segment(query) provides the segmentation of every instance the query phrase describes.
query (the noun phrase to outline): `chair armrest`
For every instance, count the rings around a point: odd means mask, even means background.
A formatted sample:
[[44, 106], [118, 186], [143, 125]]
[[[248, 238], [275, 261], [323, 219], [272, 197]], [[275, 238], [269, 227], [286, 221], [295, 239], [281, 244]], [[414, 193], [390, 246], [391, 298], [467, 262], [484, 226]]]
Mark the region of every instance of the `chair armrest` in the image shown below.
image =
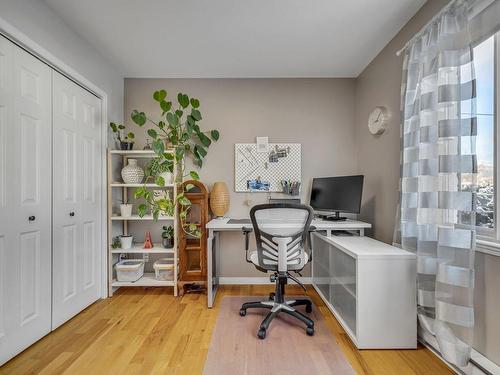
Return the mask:
[[312, 238], [311, 234], [317, 230], [318, 229], [314, 226], [310, 226], [308, 230], [308, 236], [307, 241], [308, 239], [309, 255], [309, 261], [312, 261]]
[[249, 243], [250, 232], [251, 233], [252, 233], [254, 228], [244, 227], [243, 226], [242, 231], [245, 237], [245, 244], [246, 260], [248, 263], [252, 263], [251, 262], [248, 257]]

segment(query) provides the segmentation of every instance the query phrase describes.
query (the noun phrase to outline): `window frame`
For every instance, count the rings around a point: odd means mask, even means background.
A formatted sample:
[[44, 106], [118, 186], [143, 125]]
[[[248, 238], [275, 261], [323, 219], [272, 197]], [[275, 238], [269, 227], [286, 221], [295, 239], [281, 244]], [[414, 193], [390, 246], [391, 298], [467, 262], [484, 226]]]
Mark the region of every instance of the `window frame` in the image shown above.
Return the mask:
[[[494, 105], [493, 110], [494, 120], [493, 156], [494, 162], [493, 171], [494, 191], [494, 228], [487, 228], [476, 226], [478, 250], [490, 254], [500, 256], [500, 227], [498, 221], [500, 217], [500, 208], [498, 196], [500, 183], [500, 153], [498, 149], [500, 142], [499, 120], [500, 106], [500, 81], [499, 77], [500, 71], [500, 32], [496, 32], [494, 36]], [[479, 45], [480, 43], [475, 44]]]

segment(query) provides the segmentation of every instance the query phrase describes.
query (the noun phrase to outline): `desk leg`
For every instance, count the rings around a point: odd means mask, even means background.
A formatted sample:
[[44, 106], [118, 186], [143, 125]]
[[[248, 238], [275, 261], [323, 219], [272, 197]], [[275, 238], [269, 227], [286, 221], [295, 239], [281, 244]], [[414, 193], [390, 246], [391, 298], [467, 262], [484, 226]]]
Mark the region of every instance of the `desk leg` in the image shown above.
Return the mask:
[[218, 285], [218, 266], [216, 258], [218, 255], [217, 246], [218, 248], [218, 237], [213, 229], [209, 229], [209, 234], [207, 240], [207, 304], [208, 308], [212, 308], [214, 303], [217, 291]]
[[365, 235], [364, 230], [364, 228], [361, 228], [359, 231], [359, 236], [364, 236]]

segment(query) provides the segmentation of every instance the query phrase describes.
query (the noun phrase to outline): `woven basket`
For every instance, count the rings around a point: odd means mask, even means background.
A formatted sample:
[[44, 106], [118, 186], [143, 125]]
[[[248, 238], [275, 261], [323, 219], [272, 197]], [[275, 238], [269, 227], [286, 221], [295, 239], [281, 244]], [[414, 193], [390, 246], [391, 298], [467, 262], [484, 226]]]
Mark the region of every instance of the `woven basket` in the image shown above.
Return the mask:
[[229, 196], [229, 192], [227, 186], [225, 182], [216, 182], [213, 186], [210, 195], [210, 207], [214, 215], [218, 217], [224, 216], [224, 215], [229, 209], [230, 200]]

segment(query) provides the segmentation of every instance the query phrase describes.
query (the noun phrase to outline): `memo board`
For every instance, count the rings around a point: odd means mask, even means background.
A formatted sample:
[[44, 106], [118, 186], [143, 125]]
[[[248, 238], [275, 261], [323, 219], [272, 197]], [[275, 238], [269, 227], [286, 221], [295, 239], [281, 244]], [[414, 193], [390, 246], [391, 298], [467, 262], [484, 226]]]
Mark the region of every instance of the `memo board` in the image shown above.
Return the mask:
[[301, 144], [269, 143], [265, 152], [257, 152], [257, 144], [235, 144], [235, 192], [259, 191], [264, 192], [282, 192], [281, 181], [286, 180], [297, 182], [301, 182]]

